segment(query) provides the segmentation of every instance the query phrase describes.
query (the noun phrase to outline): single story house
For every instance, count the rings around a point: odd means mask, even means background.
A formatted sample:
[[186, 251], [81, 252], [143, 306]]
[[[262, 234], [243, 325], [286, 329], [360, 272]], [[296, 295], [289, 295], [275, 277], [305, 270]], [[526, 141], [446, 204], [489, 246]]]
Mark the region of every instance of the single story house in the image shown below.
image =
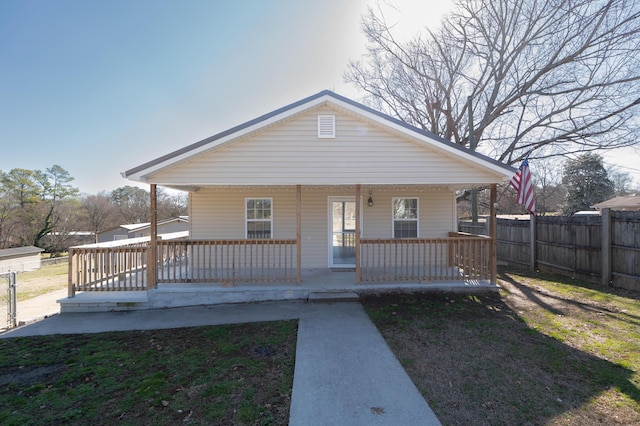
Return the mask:
[[622, 196], [618, 196], [592, 206], [590, 207], [598, 209], [598, 211], [602, 210], [606, 208], [613, 210], [626, 211], [636, 211], [640, 210], [640, 195], [634, 192], [634, 194]]
[[149, 222], [144, 223], [128, 224], [120, 225], [97, 233], [96, 242], [99, 243], [122, 240], [130, 238], [130, 233], [134, 232], [138, 229], [150, 226]]
[[15, 272], [22, 272], [36, 270], [41, 267], [41, 254], [44, 250], [38, 247], [32, 246], [26, 246], [24, 247], [20, 247], [5, 249], [0, 249], [0, 273]]
[[[188, 231], [189, 227], [189, 220], [188, 216], [180, 216], [173, 218], [171, 218], [157, 222], [157, 234], [165, 234]], [[129, 232], [129, 238], [137, 238], [150, 236], [151, 232], [151, 223], [147, 223], [143, 226], [137, 227]]]
[[[101, 243], [141, 237], [150, 236], [151, 230], [151, 222], [130, 224], [121, 225], [98, 233], [97, 236], [97, 243]], [[188, 216], [179, 216], [157, 222], [157, 233], [170, 233], [188, 231], [188, 224], [189, 220]]]
[[[157, 265], [146, 269], [145, 287], [152, 290], [166, 284], [204, 284], [228, 287], [241, 285], [273, 286], [285, 283], [304, 286], [318, 270], [326, 272], [325, 281], [335, 277], [354, 286], [401, 283], [427, 286], [436, 283], [495, 283], [495, 238], [457, 233], [456, 190], [472, 187], [490, 187], [493, 201], [496, 196], [496, 185], [510, 180], [515, 169], [335, 93], [321, 92], [121, 173], [126, 179], [150, 185], [152, 218], [155, 210], [157, 185], [189, 192], [189, 241], [163, 241], [156, 239], [157, 231], [152, 226], [150, 247], [134, 247], [128, 265]], [[77, 291], [130, 289], [125, 278], [144, 267], [123, 269], [118, 280], [110, 280], [96, 272], [104, 262], [88, 252], [75, 252], [70, 258], [74, 263], [70, 287], [70, 297]], [[93, 265], [94, 276], [82, 270], [82, 265]], [[491, 216], [495, 224], [494, 202]]]

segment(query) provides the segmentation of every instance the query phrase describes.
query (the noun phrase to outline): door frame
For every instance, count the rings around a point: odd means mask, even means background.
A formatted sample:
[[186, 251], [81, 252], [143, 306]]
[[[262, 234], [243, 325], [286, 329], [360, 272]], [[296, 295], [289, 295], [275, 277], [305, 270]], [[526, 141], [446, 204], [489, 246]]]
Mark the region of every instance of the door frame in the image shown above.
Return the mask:
[[[327, 263], [329, 268], [356, 268], [356, 261], [352, 264], [333, 264], [333, 215], [332, 206], [333, 202], [356, 202], [356, 196], [344, 195], [340, 196], [328, 196], [327, 207], [327, 216], [328, 220], [327, 225], [327, 244], [328, 256]], [[357, 219], [360, 223], [360, 238], [363, 234], [362, 217], [363, 216], [362, 201], [362, 197], [360, 197], [360, 217]]]

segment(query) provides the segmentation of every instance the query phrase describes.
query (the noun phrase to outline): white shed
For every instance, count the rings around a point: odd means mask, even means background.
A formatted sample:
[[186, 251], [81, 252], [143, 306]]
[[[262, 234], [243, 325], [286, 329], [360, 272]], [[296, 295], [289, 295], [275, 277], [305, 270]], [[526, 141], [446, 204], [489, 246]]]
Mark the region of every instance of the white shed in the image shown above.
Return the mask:
[[27, 246], [25, 247], [21, 247], [5, 249], [0, 249], [0, 273], [13, 272], [24, 272], [39, 269], [41, 265], [41, 259], [40, 255], [43, 249], [33, 246]]

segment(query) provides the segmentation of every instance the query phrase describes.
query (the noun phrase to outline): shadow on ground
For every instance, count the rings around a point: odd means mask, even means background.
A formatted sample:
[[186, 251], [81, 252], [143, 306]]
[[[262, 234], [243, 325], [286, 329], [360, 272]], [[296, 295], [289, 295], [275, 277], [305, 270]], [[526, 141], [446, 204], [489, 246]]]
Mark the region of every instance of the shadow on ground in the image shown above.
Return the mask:
[[[640, 424], [640, 411], [632, 406], [634, 402], [640, 404], [640, 390], [631, 380], [635, 371], [577, 349], [528, 326], [520, 315], [510, 306], [508, 298], [498, 294], [462, 295], [424, 293], [409, 295], [391, 294], [367, 296], [361, 302], [434, 411], [443, 424], [590, 424], [602, 422], [609, 424]], [[540, 308], [556, 316], [561, 308], [525, 288], [520, 289]], [[617, 400], [624, 399], [625, 394], [632, 402], [623, 403], [612, 412], [607, 408]]]
[[[605, 303], [599, 303], [592, 300], [576, 300], [549, 292], [539, 288], [533, 288], [515, 279], [510, 274], [502, 273], [498, 276], [502, 282], [510, 285], [525, 296], [530, 301], [549, 312], [559, 315], [564, 315], [566, 310], [573, 308], [578, 309], [586, 313], [605, 314], [609, 316], [635, 325], [640, 327], [640, 316], [632, 314], [608, 305]], [[640, 293], [634, 292], [629, 290], [610, 287], [605, 287], [598, 285], [563, 277], [554, 276], [553, 280], [561, 284], [577, 287], [588, 291], [592, 291], [607, 295], [626, 298], [630, 301], [640, 301]], [[532, 276], [528, 271], [518, 271], [519, 274]], [[547, 276], [543, 274], [536, 277], [544, 279]]]

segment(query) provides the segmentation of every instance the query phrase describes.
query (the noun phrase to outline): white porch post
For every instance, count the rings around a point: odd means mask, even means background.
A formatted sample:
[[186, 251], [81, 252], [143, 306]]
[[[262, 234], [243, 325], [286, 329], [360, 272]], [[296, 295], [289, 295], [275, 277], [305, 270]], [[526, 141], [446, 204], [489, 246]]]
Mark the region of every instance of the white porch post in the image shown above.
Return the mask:
[[147, 289], [155, 289], [157, 286], [157, 278], [156, 276], [157, 268], [157, 197], [156, 184], [150, 184], [150, 246], [147, 257]]

